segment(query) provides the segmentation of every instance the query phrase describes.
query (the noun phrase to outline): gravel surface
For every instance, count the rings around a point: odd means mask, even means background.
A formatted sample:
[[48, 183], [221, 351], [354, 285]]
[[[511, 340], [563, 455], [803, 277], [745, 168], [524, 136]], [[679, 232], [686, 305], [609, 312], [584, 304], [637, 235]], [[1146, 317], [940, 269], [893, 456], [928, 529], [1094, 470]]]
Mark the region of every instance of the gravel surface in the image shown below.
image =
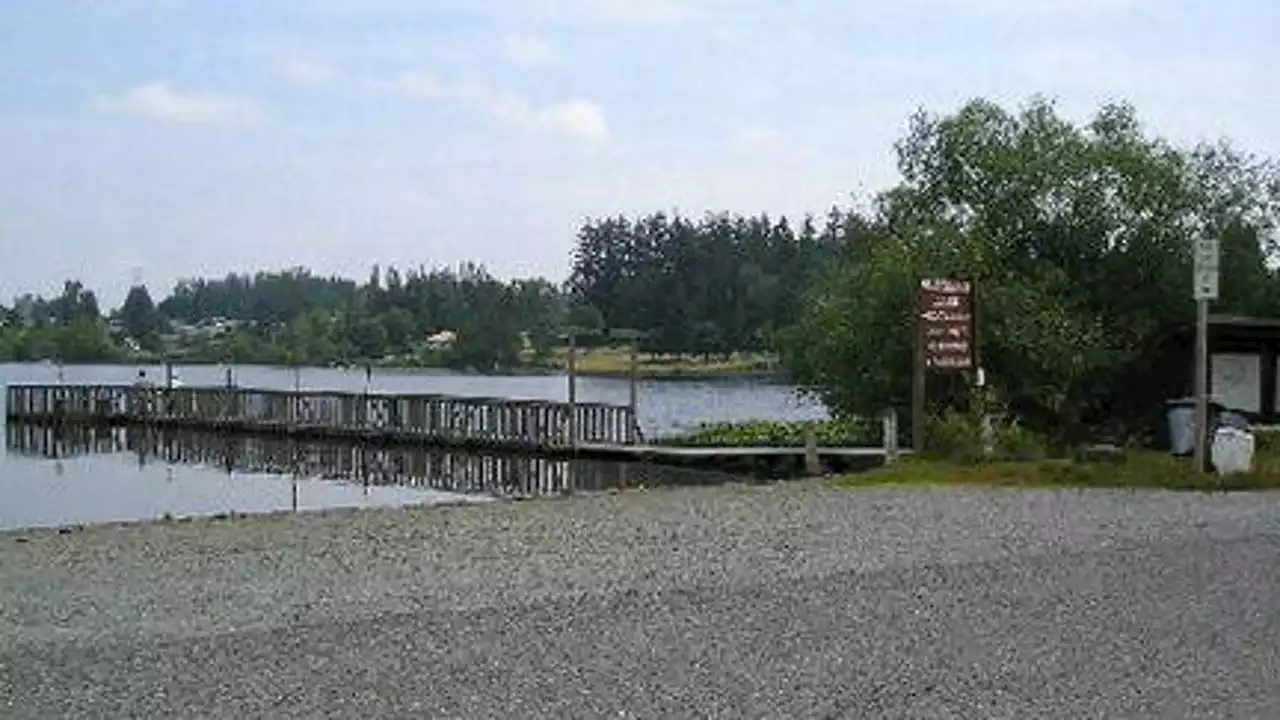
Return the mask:
[[810, 482], [767, 487], [670, 490], [521, 503], [89, 528], [63, 535], [53, 530], [0, 534], [0, 717], [813, 718], [871, 717], [1044, 718], [1280, 718], [1280, 494], [1200, 495], [1117, 491], [829, 490]]

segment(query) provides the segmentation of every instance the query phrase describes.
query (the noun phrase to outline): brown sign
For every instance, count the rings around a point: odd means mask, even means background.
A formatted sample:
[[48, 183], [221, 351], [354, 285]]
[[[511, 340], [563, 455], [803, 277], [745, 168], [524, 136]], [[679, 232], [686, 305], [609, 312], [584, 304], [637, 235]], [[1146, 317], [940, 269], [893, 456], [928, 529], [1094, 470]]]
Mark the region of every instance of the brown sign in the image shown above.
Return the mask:
[[971, 371], [975, 367], [973, 285], [970, 281], [949, 279], [926, 279], [921, 281], [918, 306], [919, 329], [926, 368], [935, 373]]

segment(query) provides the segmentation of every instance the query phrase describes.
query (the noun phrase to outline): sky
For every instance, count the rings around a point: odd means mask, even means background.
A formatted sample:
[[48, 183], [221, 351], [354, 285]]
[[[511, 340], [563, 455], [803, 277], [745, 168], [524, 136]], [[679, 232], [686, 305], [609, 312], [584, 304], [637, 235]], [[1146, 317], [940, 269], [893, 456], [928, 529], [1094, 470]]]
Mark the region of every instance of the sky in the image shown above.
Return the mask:
[[1184, 144], [1227, 137], [1244, 150], [1280, 158], [1279, 3], [1271, 0], [292, 0], [10, 0], [0, 10], [0, 299], [24, 292], [56, 293], [68, 276], [81, 279], [112, 306], [136, 279], [164, 295], [179, 278], [302, 265], [320, 273], [365, 278], [374, 263], [411, 267], [480, 262], [498, 276], [566, 277], [576, 232], [585, 218], [659, 211], [814, 214], [867, 197], [897, 181], [893, 148], [915, 110], [949, 113], [971, 98], [986, 97], [1014, 109], [1036, 94], [1055, 100], [1066, 115], [1083, 121], [1105, 101], [1130, 101], [1150, 130]]

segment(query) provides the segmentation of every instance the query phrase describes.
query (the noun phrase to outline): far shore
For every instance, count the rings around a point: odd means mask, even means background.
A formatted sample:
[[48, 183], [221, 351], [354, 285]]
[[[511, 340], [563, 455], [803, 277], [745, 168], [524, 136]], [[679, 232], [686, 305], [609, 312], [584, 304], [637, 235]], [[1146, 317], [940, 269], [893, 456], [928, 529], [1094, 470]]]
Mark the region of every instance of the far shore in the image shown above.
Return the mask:
[[[775, 363], [762, 361], [758, 358], [708, 360], [689, 358], [656, 361], [642, 355], [637, 364], [635, 376], [642, 380], [694, 381], [705, 380], [730, 380], [772, 382], [786, 382], [786, 375]], [[441, 373], [479, 377], [506, 376], [543, 376], [564, 375], [568, 373], [568, 363], [562, 356], [546, 364], [531, 364], [498, 368], [490, 372], [453, 368], [444, 365], [393, 361], [357, 361], [326, 364], [302, 363], [300, 368], [358, 371], [368, 367], [374, 371]], [[625, 352], [608, 349], [587, 352], [580, 356], [575, 364], [575, 375], [582, 378], [629, 379], [632, 375], [629, 358]], [[64, 367], [105, 366], [156, 366], [165, 364], [164, 358], [148, 357], [63, 363]], [[174, 366], [203, 367], [229, 365], [225, 360], [172, 358]], [[296, 366], [277, 363], [248, 361], [229, 363], [233, 366], [258, 366], [290, 370]], [[47, 360], [18, 361], [3, 364], [34, 366], [55, 364]]]

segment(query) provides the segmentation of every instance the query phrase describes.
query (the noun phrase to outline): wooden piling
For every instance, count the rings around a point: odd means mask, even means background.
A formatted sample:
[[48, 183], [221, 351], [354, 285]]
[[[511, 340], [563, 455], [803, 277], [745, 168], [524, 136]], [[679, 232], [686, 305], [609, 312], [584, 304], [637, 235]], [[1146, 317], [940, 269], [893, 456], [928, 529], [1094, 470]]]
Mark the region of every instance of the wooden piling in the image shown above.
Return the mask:
[[806, 430], [804, 459], [806, 475], [817, 476], [823, 474], [823, 468], [819, 454], [817, 450], [816, 436], [813, 429]]
[[898, 460], [899, 454], [898, 429], [898, 415], [896, 409], [890, 407], [882, 415], [882, 436], [884, 451], [884, 462], [885, 466], [893, 465]]

